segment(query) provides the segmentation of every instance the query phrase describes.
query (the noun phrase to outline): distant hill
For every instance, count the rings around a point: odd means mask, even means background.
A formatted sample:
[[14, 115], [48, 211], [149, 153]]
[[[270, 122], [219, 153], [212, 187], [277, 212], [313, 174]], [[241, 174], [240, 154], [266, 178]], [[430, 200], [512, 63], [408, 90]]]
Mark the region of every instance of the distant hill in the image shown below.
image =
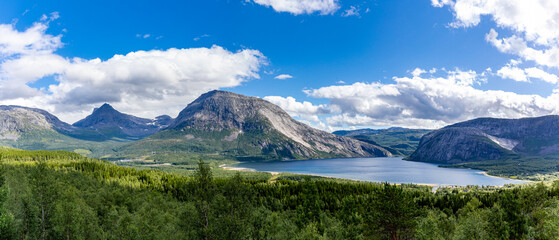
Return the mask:
[[553, 115], [533, 118], [511, 119], [481, 118], [454, 124], [427, 134], [422, 138], [416, 151], [410, 156], [408, 160], [416, 161], [442, 163], [459, 163], [501, 159], [512, 155], [533, 156], [555, 155], [559, 154], [559, 116]]
[[385, 129], [367, 129], [349, 130], [335, 131], [333, 134], [350, 137], [363, 141], [380, 145], [391, 151], [392, 154], [402, 156], [408, 156], [416, 149], [422, 136], [432, 131], [431, 130], [419, 129], [411, 129], [396, 127]]
[[102, 139], [106, 139], [119, 138], [135, 140], [151, 135], [166, 127], [171, 123], [173, 119], [166, 115], [160, 116], [155, 119], [149, 119], [141, 118], [119, 112], [106, 103], [99, 108], [95, 108], [91, 115], [73, 124], [74, 127], [85, 129], [97, 132]]
[[118, 150], [125, 153], [137, 153], [149, 151], [183, 151], [197, 153], [218, 153], [249, 160], [328, 158], [329, 157], [354, 157], [391, 156], [390, 152], [378, 145], [363, 142], [350, 138], [336, 135], [312, 128], [291, 118], [288, 114], [279, 107], [263, 99], [222, 91], [212, 91], [204, 94], [188, 105], [166, 129], [146, 138], [123, 147]]

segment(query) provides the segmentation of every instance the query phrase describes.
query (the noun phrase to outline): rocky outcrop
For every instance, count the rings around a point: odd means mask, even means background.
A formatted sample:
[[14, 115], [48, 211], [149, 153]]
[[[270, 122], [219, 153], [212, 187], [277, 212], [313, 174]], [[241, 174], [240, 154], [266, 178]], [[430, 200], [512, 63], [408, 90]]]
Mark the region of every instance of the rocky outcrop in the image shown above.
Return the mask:
[[539, 155], [554, 154], [559, 153], [559, 116], [554, 115], [534, 118], [510, 119], [481, 118], [459, 123], [437, 130], [425, 135], [421, 140], [417, 149], [409, 158], [409, 160], [417, 161], [443, 163], [455, 163], [490, 160], [499, 159], [510, 154]]
[[68, 124], [61, 121], [55, 116], [45, 111], [40, 109], [17, 106], [0, 106], [0, 139], [7, 139], [16, 140], [25, 134], [40, 131], [44, 131], [71, 132], [75, 131], [75, 128]]

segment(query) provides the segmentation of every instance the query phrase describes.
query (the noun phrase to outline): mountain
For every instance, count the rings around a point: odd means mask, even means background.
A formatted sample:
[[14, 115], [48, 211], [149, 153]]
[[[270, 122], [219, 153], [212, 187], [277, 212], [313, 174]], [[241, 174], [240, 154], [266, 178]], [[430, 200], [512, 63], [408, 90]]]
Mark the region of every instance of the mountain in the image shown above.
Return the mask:
[[17, 106], [0, 106], [0, 139], [5, 140], [19, 140], [24, 134], [28, 133], [44, 131], [71, 132], [75, 129], [70, 125], [61, 121], [55, 116], [45, 111], [40, 109]]
[[103, 137], [99, 133], [89, 130], [76, 127], [63, 122], [53, 115], [45, 111], [40, 109], [17, 106], [0, 106], [0, 146], [6, 146], [29, 150], [63, 150], [79, 152], [83, 154], [90, 155], [95, 152], [92, 156], [101, 156], [112, 148], [123, 144], [127, 141], [105, 141], [101, 142], [97, 141], [88, 141], [87, 138], [96, 139]]
[[392, 127], [387, 129], [369, 129], [347, 130], [336, 131], [332, 134], [354, 138], [358, 140], [380, 145], [383, 146], [393, 154], [400, 156], [408, 156], [416, 149], [422, 136], [430, 132], [432, 130], [420, 129], [410, 129], [398, 127]]
[[172, 122], [172, 118], [166, 115], [158, 117], [154, 120], [136, 117], [131, 115], [121, 113], [105, 102], [100, 108], [95, 108], [91, 115], [73, 124], [74, 127], [95, 131], [105, 139], [117, 138], [121, 138], [135, 140], [152, 134], [167, 126]]
[[339, 136], [312, 128], [291, 118], [288, 114], [279, 107], [263, 99], [222, 91], [212, 91], [202, 95], [187, 106], [169, 126], [168, 128], [151, 136], [123, 147], [120, 151], [131, 153], [137, 153], [151, 151], [182, 151], [186, 152], [214, 154], [218, 153], [236, 157], [240, 159], [298, 159], [340, 157], [392, 156], [387, 150], [375, 144], [366, 143], [350, 138]]
[[500, 159], [511, 155], [534, 156], [555, 155], [559, 153], [559, 116], [553, 115], [533, 118], [511, 119], [481, 118], [455, 124], [437, 130], [423, 136], [417, 149], [409, 158], [409, 160], [416, 161], [443, 163], [458, 163]]

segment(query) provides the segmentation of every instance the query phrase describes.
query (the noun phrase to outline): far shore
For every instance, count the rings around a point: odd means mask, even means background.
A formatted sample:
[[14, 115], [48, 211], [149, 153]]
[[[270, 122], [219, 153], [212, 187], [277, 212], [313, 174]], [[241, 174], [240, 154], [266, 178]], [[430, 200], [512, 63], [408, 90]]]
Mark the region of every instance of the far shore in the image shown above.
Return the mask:
[[483, 171], [482, 172], [478, 172], [478, 173], [488, 177], [492, 177], [497, 178], [508, 180], [513, 180], [524, 181], [528, 183], [528, 182], [532, 182], [531, 180], [517, 179], [510, 178], [497, 176], [491, 175], [490, 176], [487, 172]]
[[[219, 167], [225, 170], [238, 171], [257, 172], [257, 170], [249, 168], [235, 167], [228, 167], [227, 164], [223, 164], [219, 166]], [[315, 176], [334, 179], [335, 178], [347, 180], [362, 182], [371, 182], [369, 181], [358, 180], [352, 179], [340, 178], [336, 177], [320, 175], [316, 174], [312, 174], [292, 173], [288, 173], [291, 174], [306, 175], [311, 176]], [[437, 187], [439, 185], [435, 184], [417, 183], [412, 183], [410, 184], [425, 186], [433, 187]], [[276, 176], [285, 172], [278, 172], [264, 171], [262, 172], [267, 172], [273, 174], [271, 175]], [[398, 185], [402, 185], [400, 184], [395, 184]]]

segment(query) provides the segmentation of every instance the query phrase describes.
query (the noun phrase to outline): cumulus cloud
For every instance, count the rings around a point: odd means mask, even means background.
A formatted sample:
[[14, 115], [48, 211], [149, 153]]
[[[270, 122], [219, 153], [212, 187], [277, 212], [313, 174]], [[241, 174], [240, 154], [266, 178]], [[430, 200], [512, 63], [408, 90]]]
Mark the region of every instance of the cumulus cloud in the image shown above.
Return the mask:
[[519, 56], [526, 60], [533, 61], [537, 64], [545, 66], [559, 68], [559, 1], [553, 0], [540, 0], [536, 1], [514, 0], [458, 0], [454, 1], [446, 0], [432, 0], [432, 5], [436, 7], [450, 6], [455, 16], [456, 21], [450, 24], [452, 27], [469, 27], [479, 25], [482, 16], [486, 15], [491, 17], [498, 27], [512, 30], [513, 35], [499, 38], [499, 34], [494, 28], [486, 35], [486, 40], [497, 48], [500, 52], [512, 54]]
[[21, 32], [16, 30], [12, 24], [0, 24], [0, 58], [5, 59], [14, 55], [21, 54], [42, 54], [51, 53], [63, 46], [60, 35], [56, 36], [50, 35], [45, 33], [48, 27], [48, 23], [42, 22], [36, 22], [29, 28]]
[[515, 81], [522, 82], [528, 82], [528, 78], [524, 70], [514, 66], [505, 66], [503, 67], [497, 71], [497, 75], [505, 79], [511, 79]]
[[529, 68], [525, 69], [526, 75], [532, 78], [540, 79], [546, 82], [553, 84], [557, 84], [559, 80], [559, 78], [557, 75], [549, 73], [543, 70], [538, 68], [532, 67], [533, 68]]
[[[259, 78], [259, 68], [267, 62], [263, 54], [257, 50], [245, 49], [233, 52], [218, 46], [207, 48], [176, 49], [141, 51], [131, 52], [125, 55], [115, 55], [107, 60], [74, 58], [69, 59], [56, 54], [55, 50], [63, 46], [59, 36], [53, 36], [45, 33], [48, 26], [46, 23], [37, 23], [21, 33], [10, 25], [0, 25], [0, 88], [0, 104], [16, 104], [42, 108], [51, 111], [67, 121], [75, 121], [82, 117], [95, 107], [105, 102], [111, 103], [118, 109], [124, 112], [146, 117], [153, 117], [160, 114], [176, 114], [191, 101], [204, 92], [215, 89], [238, 86], [249, 79]], [[57, 81], [46, 89], [36, 89], [28, 85], [44, 77], [52, 77]]]
[[417, 68], [412, 71], [412, 75], [415, 77], [417, 77], [424, 73], [426, 73], [426, 71], [422, 69], [418, 68]]
[[337, 11], [340, 7], [340, 6], [337, 0], [252, 0], [256, 3], [267, 7], [271, 7], [277, 12], [287, 12], [295, 15], [306, 14], [319, 13], [323, 15], [331, 14]]
[[532, 116], [538, 116], [559, 113], [559, 94], [555, 93], [545, 98], [538, 95], [524, 95], [511, 92], [475, 89], [476, 84], [483, 82], [483, 75], [472, 71], [448, 71], [447, 76], [435, 77], [394, 77], [394, 83], [389, 84], [360, 82], [349, 85], [324, 87], [306, 91], [310, 97], [329, 99], [328, 108], [334, 113], [326, 119], [330, 127], [367, 126], [398, 126], [409, 127], [438, 128], [448, 124], [480, 117], [493, 117], [514, 118]]
[[551, 45], [537, 49], [530, 47], [528, 42], [524, 38], [517, 36], [513, 36], [506, 38], [498, 39], [498, 33], [492, 28], [486, 36], [486, 40], [493, 45], [500, 51], [504, 53], [513, 54], [521, 57], [526, 60], [533, 61], [537, 64], [545, 66], [559, 68], [559, 45]]
[[263, 99], [268, 101], [280, 107], [292, 116], [299, 117], [303, 119], [316, 122], [320, 122], [318, 115], [322, 115], [330, 113], [330, 110], [324, 105], [314, 105], [308, 101], [298, 102], [295, 98], [291, 97], [271, 96], [267, 96], [263, 98]]
[[537, 79], [553, 84], [558, 84], [559, 78], [556, 74], [549, 73], [539, 68], [533, 67], [523, 69], [517, 66], [520, 62], [513, 60], [511, 62], [497, 71], [497, 75], [504, 79], [510, 79], [521, 82], [529, 82], [529, 79]]
[[294, 77], [288, 74], [281, 74], [277, 76], [276, 75], [275, 79], [283, 80], [288, 79], [290, 79]]
[[479, 24], [483, 15], [489, 15], [498, 26], [505, 28], [509, 28], [519, 33], [523, 33], [527, 40], [532, 41], [544, 45], [555, 43], [559, 40], [559, 2], [554, 0], [540, 0], [536, 1], [514, 0], [472, 0], [440, 1], [432, 0], [433, 6], [440, 7], [447, 5], [451, 7], [454, 12], [456, 19], [455, 26], [461, 26], [466, 27], [475, 26]]

